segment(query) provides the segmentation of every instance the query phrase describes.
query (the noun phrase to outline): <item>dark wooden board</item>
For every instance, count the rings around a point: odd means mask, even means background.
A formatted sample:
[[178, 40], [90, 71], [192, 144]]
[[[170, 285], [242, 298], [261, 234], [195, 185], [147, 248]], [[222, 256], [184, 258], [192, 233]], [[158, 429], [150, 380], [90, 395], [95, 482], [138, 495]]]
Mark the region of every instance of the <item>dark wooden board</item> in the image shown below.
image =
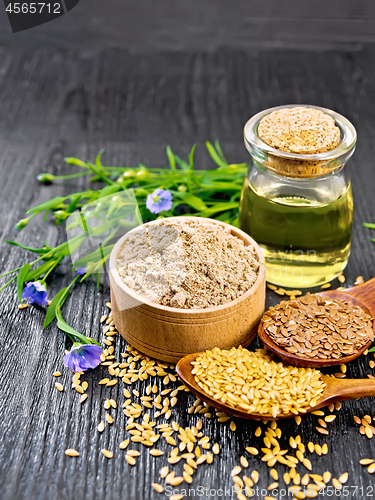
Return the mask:
[[[61, 162], [64, 156], [72, 155], [92, 159], [103, 146], [106, 150], [104, 162], [115, 165], [165, 165], [165, 147], [168, 143], [179, 155], [186, 156], [194, 142], [198, 143], [196, 155], [198, 166], [208, 167], [211, 163], [204, 149], [204, 140], [218, 138], [229, 161], [240, 162], [248, 159], [242, 140], [242, 127], [250, 116], [263, 108], [284, 103], [311, 103], [335, 109], [353, 121], [359, 133], [358, 149], [347, 167], [352, 179], [356, 206], [352, 256], [345, 275], [350, 286], [359, 274], [369, 280], [375, 273], [375, 244], [370, 242], [371, 232], [360, 225], [362, 221], [375, 221], [375, 178], [374, 173], [375, 115], [373, 105], [375, 94], [374, 50], [370, 47], [358, 52], [245, 51], [223, 49], [211, 53], [185, 52], [132, 55], [122, 50], [107, 50], [96, 56], [75, 50], [0, 48], [0, 117], [1, 239], [10, 238], [37, 246], [45, 239], [52, 244], [64, 240], [64, 231], [50, 222], [42, 226], [40, 218], [17, 236], [12, 228], [28, 207], [52, 196], [69, 192], [84, 184], [84, 179], [46, 186], [39, 185], [34, 177], [41, 171], [59, 173], [71, 171]], [[106, 499], [149, 500], [160, 498], [150, 487], [167, 458], [152, 459], [144, 448], [135, 468], [129, 466], [117, 446], [125, 436], [125, 419], [120, 410], [114, 426], [100, 435], [95, 428], [104, 415], [103, 401], [110, 394], [121, 402], [121, 384], [110, 390], [97, 384], [101, 377], [101, 368], [84, 376], [89, 382], [88, 401], [80, 406], [77, 394], [69, 389], [62, 394], [55, 391], [52, 373], [61, 368], [65, 342], [63, 334], [53, 325], [42, 332], [44, 313], [36, 308], [18, 311], [14, 286], [0, 295], [0, 498], [6, 500], [102, 500]], [[375, 456], [375, 443], [360, 435], [352, 416], [374, 415], [374, 399], [344, 402], [327, 438], [316, 433], [317, 416], [306, 416], [298, 428], [293, 421], [279, 423], [283, 432], [282, 447], [287, 444], [289, 434], [301, 434], [303, 442], [329, 443], [329, 454], [324, 457], [311, 456], [314, 472], [329, 470], [337, 477], [345, 471], [349, 472], [348, 486], [365, 488], [365, 492], [350, 493], [350, 498], [366, 498], [366, 491], [375, 481], [358, 463], [361, 458]], [[235, 433], [213, 418], [204, 422], [204, 432], [220, 444], [222, 451], [212, 465], [202, 465], [195, 476], [193, 485], [214, 488], [232, 487], [230, 472], [248, 445], [262, 445], [254, 436], [255, 423], [238, 421]], [[64, 308], [65, 319], [83, 332], [100, 338], [99, 320], [109, 296], [107, 283], [100, 293], [90, 282], [76, 288]], [[1, 243], [0, 268], [4, 271], [19, 266], [28, 257], [27, 253]], [[173, 419], [183, 426], [197, 421], [186, 412], [195, 398], [184, 393], [173, 411]], [[251, 471], [256, 468], [260, 474], [259, 485], [264, 489], [272, 482], [267, 468], [257, 457], [249, 457]], [[348, 376], [367, 377], [369, 357], [362, 357], [348, 367]], [[49, 290], [50, 297], [70, 279], [67, 262], [55, 276]], [[66, 458], [63, 451], [69, 447], [79, 449], [82, 455], [77, 459]], [[110, 462], [101, 455], [100, 448], [115, 449], [115, 456]], [[266, 305], [275, 304], [280, 298], [269, 292]], [[71, 374], [64, 369], [62, 381], [68, 388]], [[125, 343], [117, 341], [116, 353], [124, 349]]]
[[86, 52], [99, 52], [111, 47], [127, 49], [133, 53], [161, 51], [191, 51], [198, 50], [215, 51], [225, 46], [240, 49], [265, 47], [269, 48], [324, 49], [330, 48], [360, 50], [363, 43], [375, 43], [375, 6], [372, 0], [319, 0], [300, 2], [296, 0], [231, 0], [191, 0], [187, 3], [182, 0], [159, 0], [155, 2], [151, 0], [105, 0], [80, 0], [77, 6], [65, 15], [38, 27], [11, 35], [11, 29], [5, 11], [0, 8], [0, 43], [21, 47], [32, 46], [84, 48]]

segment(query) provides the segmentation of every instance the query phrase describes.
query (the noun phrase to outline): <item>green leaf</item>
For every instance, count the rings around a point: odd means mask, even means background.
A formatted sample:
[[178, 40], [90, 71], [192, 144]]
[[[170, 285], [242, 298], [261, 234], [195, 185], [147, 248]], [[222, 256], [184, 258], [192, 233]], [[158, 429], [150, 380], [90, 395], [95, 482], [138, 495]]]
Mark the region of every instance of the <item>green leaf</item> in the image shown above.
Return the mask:
[[173, 195], [177, 198], [179, 198], [185, 203], [193, 208], [198, 211], [202, 211], [207, 209], [207, 206], [202, 199], [196, 196], [186, 192], [185, 193], [179, 192], [173, 192]]
[[105, 150], [103, 149], [102, 148], [96, 157], [95, 162], [96, 166], [100, 168], [101, 169], [102, 169], [101, 158]]
[[66, 209], [66, 212], [69, 213], [73, 213], [79, 203], [82, 199], [83, 198], [82, 194], [77, 194], [79, 195], [72, 196], [71, 202], [69, 204]]
[[25, 279], [30, 270], [31, 266], [28, 262], [21, 267], [21, 268], [17, 276], [17, 295], [20, 303], [22, 303], [22, 294], [24, 286]]
[[68, 289], [69, 288], [65, 287], [57, 293], [48, 308], [43, 326], [43, 330], [44, 329], [55, 319], [56, 315], [56, 307], [59, 303], [60, 307], [64, 304], [64, 303], [68, 295], [67, 293], [64, 298], [63, 296]]
[[113, 185], [109, 185], [104, 187], [101, 191], [100, 196], [99, 194], [99, 199], [115, 193], [120, 191], [123, 189], [117, 184]]
[[42, 211], [51, 209], [55, 208], [59, 205], [60, 205], [64, 202], [65, 198], [61, 196], [59, 196], [51, 199], [35, 207], [30, 208], [26, 213], [26, 214], [42, 212]]
[[64, 321], [58, 320], [57, 323], [57, 327], [63, 331], [79, 338], [81, 336], [82, 336], [79, 332], [69, 325]]
[[32, 253], [42, 254], [50, 252], [51, 248], [50, 247], [38, 248], [34, 248], [26, 246], [20, 243], [18, 243], [12, 240], [4, 240], [6, 243], [17, 246], [29, 251], [34, 252]]
[[375, 229], [375, 224], [371, 223], [363, 223], [362, 225], [367, 228], [374, 229]]
[[206, 141], [206, 147], [210, 155], [213, 160], [219, 167], [223, 167], [227, 166], [227, 163], [222, 160], [219, 155], [215, 149], [209, 141]]
[[190, 167], [188, 163], [187, 163], [183, 160], [177, 155], [174, 155], [177, 163], [182, 170], [188, 171]]
[[228, 163], [221, 149], [219, 141], [216, 138], [215, 143], [215, 147], [221, 160], [227, 164], [229, 164]]
[[196, 144], [194, 144], [189, 155], [189, 170], [192, 171], [194, 170], [194, 154], [196, 146]]
[[32, 281], [39, 278], [44, 274], [48, 272], [51, 268], [51, 267], [55, 267], [58, 263], [54, 260], [52, 261], [48, 261], [44, 263], [40, 266], [33, 270], [29, 272], [28, 273], [25, 278], [24, 281]]
[[174, 172], [176, 171], [176, 159], [169, 145], [168, 147], [167, 145], [166, 152], [171, 170]]

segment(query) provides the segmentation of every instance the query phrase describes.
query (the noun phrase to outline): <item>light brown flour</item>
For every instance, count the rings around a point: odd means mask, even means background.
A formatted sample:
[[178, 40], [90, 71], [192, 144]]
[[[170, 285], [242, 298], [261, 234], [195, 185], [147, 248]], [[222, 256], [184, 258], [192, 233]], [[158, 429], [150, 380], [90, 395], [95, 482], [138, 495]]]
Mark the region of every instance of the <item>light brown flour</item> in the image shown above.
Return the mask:
[[227, 303], [237, 298], [251, 288], [257, 277], [259, 269], [259, 261], [253, 246], [245, 246], [241, 240], [222, 227], [204, 221], [186, 220], [169, 222], [166, 218], [159, 224], [148, 224], [131, 233], [118, 254], [116, 265], [120, 276], [126, 285], [144, 298], [166, 306], [188, 309], [193, 308], [205, 308]]

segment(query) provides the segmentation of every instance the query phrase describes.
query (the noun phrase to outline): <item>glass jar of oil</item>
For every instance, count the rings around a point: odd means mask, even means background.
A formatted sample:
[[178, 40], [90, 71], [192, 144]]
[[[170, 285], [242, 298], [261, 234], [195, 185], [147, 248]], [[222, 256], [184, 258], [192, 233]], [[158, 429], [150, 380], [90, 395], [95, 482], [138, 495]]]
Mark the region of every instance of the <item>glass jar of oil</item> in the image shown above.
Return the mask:
[[245, 144], [253, 159], [244, 180], [240, 203], [240, 227], [252, 237], [261, 247], [265, 256], [267, 276], [267, 281], [276, 285], [297, 288], [311, 287], [323, 284], [337, 277], [345, 268], [350, 254], [353, 207], [352, 189], [343, 167], [355, 150], [356, 132], [352, 124], [344, 117], [333, 111], [314, 106], [302, 106], [322, 111], [332, 117], [340, 132], [339, 144], [331, 150], [312, 154], [304, 154], [287, 152], [276, 149], [262, 141], [258, 133], [258, 126], [263, 117], [276, 110], [295, 107], [295, 104], [269, 109], [257, 114], [247, 122], [244, 130]]

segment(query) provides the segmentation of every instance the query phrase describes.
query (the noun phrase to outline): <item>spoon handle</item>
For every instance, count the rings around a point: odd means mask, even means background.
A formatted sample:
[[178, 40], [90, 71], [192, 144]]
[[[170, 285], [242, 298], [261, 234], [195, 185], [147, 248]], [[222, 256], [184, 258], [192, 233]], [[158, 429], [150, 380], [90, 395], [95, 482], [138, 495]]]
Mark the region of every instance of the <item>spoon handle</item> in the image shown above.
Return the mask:
[[375, 315], [375, 277], [370, 280], [360, 285], [347, 289], [342, 292], [344, 292], [359, 299], [366, 305], [373, 315]]
[[329, 399], [342, 400], [353, 399], [365, 397], [371, 397], [375, 396], [375, 380], [371, 379], [330, 379], [327, 385], [327, 395]]

